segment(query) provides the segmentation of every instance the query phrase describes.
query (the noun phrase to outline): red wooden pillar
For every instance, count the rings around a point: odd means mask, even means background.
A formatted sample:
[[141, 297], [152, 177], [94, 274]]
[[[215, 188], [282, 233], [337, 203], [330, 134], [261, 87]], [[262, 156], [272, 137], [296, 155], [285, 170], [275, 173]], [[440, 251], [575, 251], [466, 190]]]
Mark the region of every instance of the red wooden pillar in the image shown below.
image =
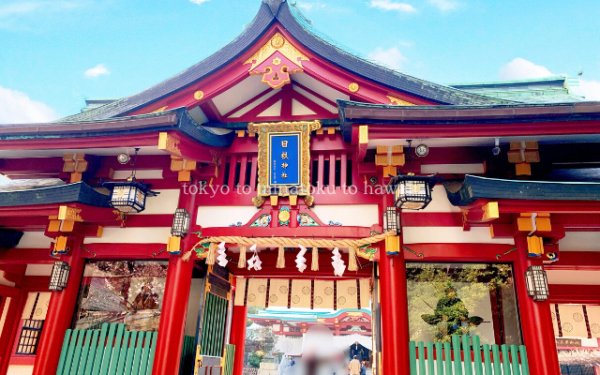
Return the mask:
[[54, 374], [57, 368], [64, 338], [66, 330], [70, 328], [74, 311], [76, 304], [81, 283], [85, 264], [85, 259], [82, 255], [81, 245], [84, 238], [75, 238], [71, 257], [64, 256], [60, 259], [68, 262], [71, 268], [67, 285], [62, 291], [54, 292], [53, 291], [39, 344], [34, 366], [33, 375], [43, 375]]
[[232, 319], [230, 343], [235, 345], [235, 355], [234, 360], [233, 375], [242, 375], [243, 371], [243, 367], [245, 346], [246, 332], [247, 310], [247, 306], [234, 306]]
[[[2, 299], [2, 304], [3, 308], [7, 309], [4, 325], [0, 339], [0, 374], [4, 375], [7, 373], [13, 347], [18, 331], [19, 324], [23, 309], [27, 299], [28, 293], [17, 288], [0, 285], [0, 296]], [[0, 315], [4, 312], [1, 308], [0, 310]], [[9, 299], [10, 303], [6, 304]]]
[[[406, 267], [400, 237], [400, 251], [398, 255], [386, 255], [385, 250], [381, 253], [379, 265], [380, 283], [380, 293], [382, 348], [382, 368], [380, 374], [410, 374], [409, 349], [408, 303], [407, 294]], [[386, 211], [384, 207], [394, 205], [390, 195], [384, 198], [382, 212]]]
[[528, 258], [527, 253], [527, 238], [524, 236], [517, 236], [515, 242], [519, 256], [518, 260], [514, 264], [515, 280], [519, 306], [521, 327], [523, 335], [523, 339], [527, 352], [531, 374], [557, 375], [561, 374], [559, 365], [556, 345], [551, 317], [551, 313], [548, 301], [536, 302], [527, 294], [527, 288], [525, 278], [525, 273], [530, 265], [542, 265], [542, 259]]
[[[180, 255], [174, 255], [170, 257], [164, 294], [154, 362], [152, 375], [169, 375], [178, 373], [180, 364], [189, 298], [194, 260], [183, 261]], [[191, 216], [191, 222], [196, 223], [195, 195], [189, 193], [190, 189], [181, 189], [178, 207], [187, 209]], [[188, 234], [181, 242], [182, 253], [189, 251], [197, 239], [196, 235]]]

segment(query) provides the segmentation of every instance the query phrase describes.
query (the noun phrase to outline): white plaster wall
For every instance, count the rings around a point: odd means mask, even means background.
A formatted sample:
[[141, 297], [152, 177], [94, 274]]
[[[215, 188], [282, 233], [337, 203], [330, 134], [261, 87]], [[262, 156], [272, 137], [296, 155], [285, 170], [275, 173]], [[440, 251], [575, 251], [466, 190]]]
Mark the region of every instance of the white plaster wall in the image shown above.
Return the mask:
[[469, 231], [463, 231], [463, 227], [403, 227], [403, 238], [404, 244], [429, 243], [470, 243], [507, 244], [514, 245], [514, 239], [492, 239], [490, 235], [490, 230], [486, 227], [477, 227], [473, 228]]
[[16, 248], [40, 248], [49, 249], [51, 245], [52, 239], [45, 236], [44, 232], [24, 232], [24, 234]]
[[32, 366], [11, 365], [8, 368], [7, 375], [31, 375], [33, 372], [33, 366]]
[[411, 212], [419, 213], [442, 212], [461, 212], [460, 208], [452, 205], [448, 199], [444, 187], [440, 185], [436, 185], [432, 191], [432, 200], [428, 206], [425, 209]]
[[28, 264], [25, 272], [25, 276], [50, 276], [51, 274], [53, 265], [51, 264]]
[[8, 280], [4, 277], [5, 273], [5, 271], [1, 271], [0, 269], [0, 285], [4, 285], [12, 287], [14, 287], [15, 283]]
[[0, 317], [0, 337], [2, 334], [2, 332], [4, 328], [5, 323], [7, 314], [9, 309], [12, 298], [10, 297], [6, 297], [6, 302], [1, 316]]
[[379, 224], [379, 216], [378, 205], [316, 205], [312, 210], [325, 225], [330, 221], [342, 223], [342, 226], [353, 226], [370, 227], [374, 224]]
[[211, 227], [227, 227], [231, 224], [241, 222], [245, 225], [252, 217], [257, 212], [257, 208], [250, 206], [202, 206], [198, 208], [197, 219], [196, 223], [204, 228]]
[[565, 237], [559, 241], [559, 247], [560, 251], [596, 251], [600, 252], [600, 232], [566, 232]]
[[470, 163], [468, 164], [429, 164], [421, 165], [421, 173], [429, 174], [440, 173], [447, 173], [470, 174], [483, 174], [485, 170], [483, 163]]
[[185, 334], [187, 336], [191, 336], [195, 337], [196, 334], [198, 317], [200, 300], [204, 291], [204, 287], [203, 279], [192, 279], [189, 297], [187, 313], [186, 317]]
[[[136, 180], [151, 179], [163, 179], [163, 174], [162, 176], [163, 170], [161, 169], [154, 170], [136, 170]], [[131, 170], [116, 170], [113, 175], [113, 179], [118, 180], [124, 180], [128, 179], [131, 175]]]
[[170, 235], [170, 227], [150, 227], [146, 228], [104, 228], [103, 235], [101, 238], [91, 237], [86, 237], [84, 240], [84, 244], [100, 243], [140, 243], [144, 244], [153, 243], [161, 243], [166, 244], [167, 240]]
[[600, 285], [600, 271], [569, 270], [547, 270], [547, 276], [549, 284], [563, 284], [570, 285], [568, 284], [581, 285]]
[[146, 201], [146, 209], [137, 215], [160, 214], [174, 214], [177, 207], [178, 206], [180, 191], [179, 189], [166, 189], [162, 190], [154, 190], [160, 194], [154, 197], [148, 197]]

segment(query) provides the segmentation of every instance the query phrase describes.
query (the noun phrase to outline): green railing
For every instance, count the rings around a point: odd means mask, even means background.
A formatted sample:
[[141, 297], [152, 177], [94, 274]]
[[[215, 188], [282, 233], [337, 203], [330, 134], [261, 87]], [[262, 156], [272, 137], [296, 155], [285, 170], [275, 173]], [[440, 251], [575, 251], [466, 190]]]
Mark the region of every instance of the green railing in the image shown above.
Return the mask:
[[125, 324], [110, 324], [104, 323], [100, 330], [67, 330], [64, 340], [56, 375], [150, 375], [152, 371], [157, 337], [157, 332], [145, 332], [125, 331]]
[[223, 375], [231, 375], [233, 374], [233, 370], [235, 354], [235, 345], [230, 344], [226, 344], [226, 351], [224, 364]]
[[[410, 361], [411, 375], [523, 375], [530, 375], [529, 371], [526, 350], [525, 346], [507, 345], [481, 345], [479, 336], [462, 335], [462, 339], [456, 335], [452, 335], [452, 343], [414, 342], [410, 341]], [[472, 338], [472, 347], [470, 340]]]
[[192, 373], [193, 371], [195, 355], [195, 337], [191, 336], [184, 336], [181, 358], [180, 363], [179, 375], [187, 375]]

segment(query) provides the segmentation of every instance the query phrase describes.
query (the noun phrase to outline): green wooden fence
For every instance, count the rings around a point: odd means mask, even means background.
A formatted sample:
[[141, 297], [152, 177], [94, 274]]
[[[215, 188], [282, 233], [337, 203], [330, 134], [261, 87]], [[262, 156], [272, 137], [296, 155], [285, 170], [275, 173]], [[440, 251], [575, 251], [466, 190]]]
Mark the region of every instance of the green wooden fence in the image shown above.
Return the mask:
[[233, 374], [233, 370], [235, 354], [235, 345], [230, 344], [226, 344], [226, 351], [224, 364], [223, 375], [231, 375]]
[[125, 330], [125, 324], [110, 324], [104, 323], [100, 330], [67, 330], [64, 340], [56, 375], [150, 375], [152, 371], [157, 336], [157, 332], [138, 332]]
[[184, 336], [181, 358], [180, 363], [179, 375], [188, 375], [193, 373], [193, 369], [195, 361], [195, 337], [191, 336]]
[[[452, 343], [414, 342], [410, 341], [410, 363], [411, 375], [529, 375], [527, 355], [525, 346], [507, 345], [481, 345], [479, 336], [462, 335], [462, 339], [457, 335], [452, 335]], [[460, 359], [453, 362], [452, 358]], [[461, 349], [464, 354], [461, 358]]]

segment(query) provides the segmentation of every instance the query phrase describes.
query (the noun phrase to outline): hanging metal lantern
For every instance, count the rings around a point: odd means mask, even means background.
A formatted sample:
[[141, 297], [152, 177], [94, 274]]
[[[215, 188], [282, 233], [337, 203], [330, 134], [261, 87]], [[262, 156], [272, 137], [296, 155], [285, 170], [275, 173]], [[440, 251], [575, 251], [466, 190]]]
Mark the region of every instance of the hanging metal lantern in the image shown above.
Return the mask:
[[186, 236], [189, 233], [191, 216], [187, 210], [182, 208], [178, 208], [175, 212], [172, 225], [171, 232], [171, 236], [176, 236], [182, 238]]
[[534, 301], [544, 301], [548, 299], [549, 293], [546, 271], [544, 271], [542, 266], [530, 266], [525, 273], [528, 295], [532, 297]]
[[49, 290], [54, 291], [62, 291], [66, 287], [70, 271], [70, 267], [67, 262], [61, 261], [55, 261], [52, 269], [51, 276], [49, 284]]
[[151, 185], [138, 182], [134, 178], [128, 179], [130, 180], [119, 182], [104, 182], [103, 185], [111, 188], [111, 193], [110, 206], [121, 212], [127, 213], [136, 212], [140, 212], [145, 209], [146, 199], [148, 197], [156, 196], [158, 193], [154, 192], [149, 189]]
[[383, 216], [383, 228], [384, 232], [393, 231], [398, 235], [401, 234], [400, 216], [400, 212], [394, 207], [386, 207]]
[[398, 175], [392, 178], [389, 185], [392, 187], [395, 199], [395, 204], [397, 208], [402, 209], [418, 210], [423, 209], [432, 201], [432, 190], [438, 180], [438, 179], [435, 175], [431, 176]]

